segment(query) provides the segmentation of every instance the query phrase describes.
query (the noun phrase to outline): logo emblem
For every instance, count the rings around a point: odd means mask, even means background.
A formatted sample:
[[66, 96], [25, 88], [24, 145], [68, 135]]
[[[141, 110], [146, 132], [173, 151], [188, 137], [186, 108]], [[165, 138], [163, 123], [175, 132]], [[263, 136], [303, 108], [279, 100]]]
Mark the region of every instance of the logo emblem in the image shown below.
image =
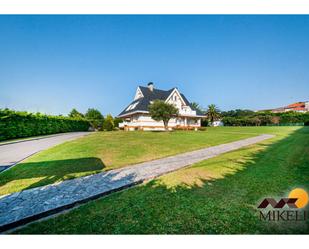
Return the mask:
[[290, 208], [302, 208], [306, 206], [308, 202], [308, 195], [306, 191], [300, 188], [296, 188], [290, 192], [288, 198], [283, 198], [279, 200], [279, 202], [272, 198], [265, 198], [258, 207], [259, 208], [265, 208], [269, 205], [270, 205], [274, 208], [282, 208], [287, 205]]
[[309, 197], [308, 199], [308, 194], [304, 189], [300, 188], [296, 188], [289, 193], [288, 198], [282, 198], [278, 201], [273, 198], [266, 198], [259, 204], [258, 209], [267, 209], [259, 211], [260, 216], [260, 220], [275, 221], [283, 220], [286, 221], [303, 221], [307, 220], [308, 215], [306, 210], [298, 210], [305, 207], [308, 203]]

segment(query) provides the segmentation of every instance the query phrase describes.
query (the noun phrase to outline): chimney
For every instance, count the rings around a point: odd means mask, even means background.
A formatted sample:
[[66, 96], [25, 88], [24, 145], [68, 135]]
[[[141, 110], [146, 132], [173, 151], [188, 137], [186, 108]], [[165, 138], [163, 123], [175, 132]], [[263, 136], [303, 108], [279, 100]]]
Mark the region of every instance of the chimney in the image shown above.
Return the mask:
[[148, 85], [149, 90], [152, 91], [153, 91], [154, 87], [154, 86], [153, 82], [149, 82]]

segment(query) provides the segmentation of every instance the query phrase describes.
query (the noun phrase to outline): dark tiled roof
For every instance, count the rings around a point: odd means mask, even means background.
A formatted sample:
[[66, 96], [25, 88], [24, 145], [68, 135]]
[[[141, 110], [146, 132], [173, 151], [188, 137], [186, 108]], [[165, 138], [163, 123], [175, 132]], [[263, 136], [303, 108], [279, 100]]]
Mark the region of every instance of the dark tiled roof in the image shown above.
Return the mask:
[[171, 90], [163, 91], [165, 90], [156, 89], [154, 88], [152, 92], [148, 87], [139, 86], [139, 87], [142, 92], [144, 96], [144, 98], [148, 98], [150, 101], [157, 100], [166, 100], [166, 99], [172, 92], [175, 88], [169, 89]]
[[[154, 88], [152, 92], [148, 87], [139, 86], [140, 89], [144, 97], [138, 99], [131, 102], [118, 116], [120, 116], [133, 112], [140, 111], [144, 111], [142, 112], [148, 111], [148, 105], [149, 107], [151, 101], [158, 100], [166, 100], [171, 93], [172, 93], [175, 88], [166, 91]], [[181, 95], [182, 97], [186, 104], [186, 105], [190, 106], [193, 110], [195, 110], [191, 105], [190, 103], [182, 93]], [[130, 105], [134, 105], [135, 104], [137, 105], [133, 108], [129, 110], [127, 110]], [[204, 114], [197, 110], [196, 111], [197, 115], [204, 115]]]

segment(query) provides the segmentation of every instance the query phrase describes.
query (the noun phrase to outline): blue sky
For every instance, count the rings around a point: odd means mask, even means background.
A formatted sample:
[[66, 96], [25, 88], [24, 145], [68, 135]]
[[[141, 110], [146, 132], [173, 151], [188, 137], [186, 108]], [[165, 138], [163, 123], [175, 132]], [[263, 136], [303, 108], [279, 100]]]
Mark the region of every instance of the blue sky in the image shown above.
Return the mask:
[[151, 80], [157, 88], [166, 89], [177, 87], [192, 101], [198, 102], [203, 106], [214, 103], [224, 110], [239, 108], [258, 109], [277, 107], [296, 101], [309, 100], [309, 16], [230, 16], [226, 15], [182, 16], [143, 15], [137, 16], [106, 15], [96, 16], [0, 16], [0, 108], [8, 107], [19, 110], [39, 111], [51, 114], [67, 114], [73, 107], [83, 112], [89, 107], [97, 108], [104, 114], [111, 113], [116, 116], [132, 99], [138, 85], [145, 85]]

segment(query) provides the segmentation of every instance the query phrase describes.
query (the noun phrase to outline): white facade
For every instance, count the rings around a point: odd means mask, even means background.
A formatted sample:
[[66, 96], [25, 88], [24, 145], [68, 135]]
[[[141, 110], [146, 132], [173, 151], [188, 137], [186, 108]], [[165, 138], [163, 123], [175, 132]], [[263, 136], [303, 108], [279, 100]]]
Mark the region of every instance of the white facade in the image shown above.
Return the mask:
[[[150, 114], [135, 114], [127, 118], [121, 123], [119, 124], [119, 128], [122, 128], [126, 130], [164, 130], [164, 126], [163, 121], [156, 121], [152, 119], [149, 115]], [[191, 117], [179, 116], [180, 117], [170, 119], [168, 123], [168, 128], [170, 129], [178, 127], [179, 128], [187, 128], [196, 129], [201, 126], [201, 118], [195, 118]]]

